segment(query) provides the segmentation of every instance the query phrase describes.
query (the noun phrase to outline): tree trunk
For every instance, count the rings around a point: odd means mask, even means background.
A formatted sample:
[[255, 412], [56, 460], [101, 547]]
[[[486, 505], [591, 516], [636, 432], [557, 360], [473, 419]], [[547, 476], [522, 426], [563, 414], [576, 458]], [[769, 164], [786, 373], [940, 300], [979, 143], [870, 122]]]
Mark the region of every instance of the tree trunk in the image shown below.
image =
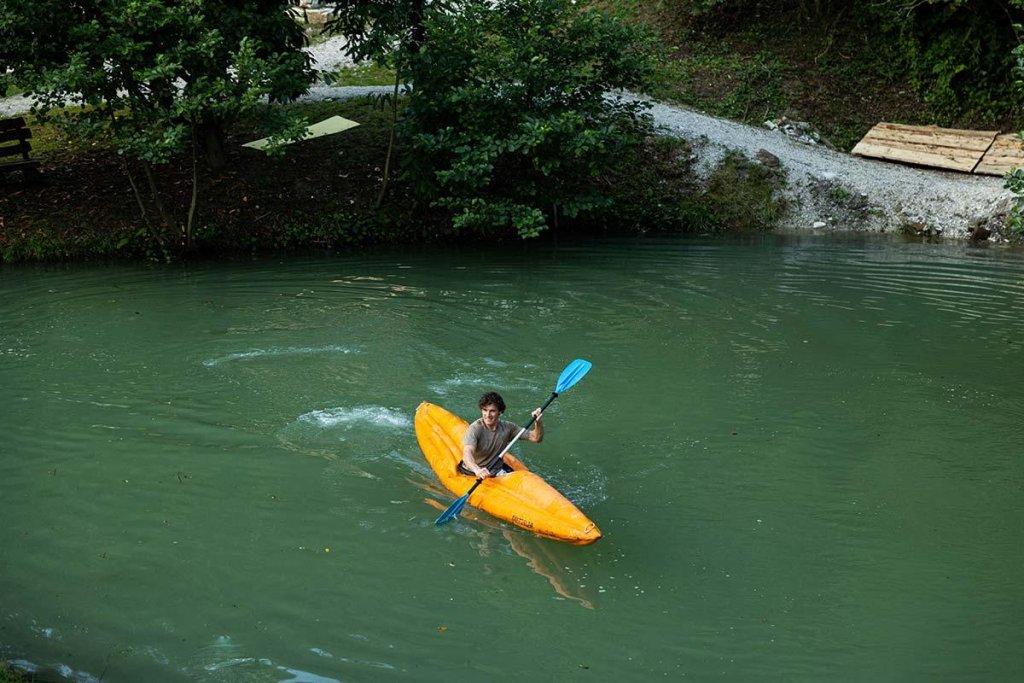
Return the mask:
[[206, 166], [213, 171], [219, 171], [226, 167], [227, 163], [224, 141], [224, 131], [219, 121], [204, 121], [195, 124], [196, 135], [201, 149]]
[[411, 53], [418, 53], [425, 40], [426, 35], [424, 22], [425, 0], [411, 0], [409, 17], [410, 29], [410, 39], [408, 44], [408, 48]]
[[162, 255], [165, 261], [170, 262], [170, 257], [163, 236], [160, 231], [153, 226], [146, 211], [144, 202], [129, 165], [127, 157], [122, 157], [124, 164], [124, 170], [132, 189], [144, 224], [152, 239], [159, 248]]
[[191, 200], [186, 223], [184, 229], [183, 239], [184, 247], [186, 252], [191, 251], [193, 246], [192, 239], [192, 234], [198, 198], [198, 146], [197, 131], [193, 127], [192, 143], [192, 191]]

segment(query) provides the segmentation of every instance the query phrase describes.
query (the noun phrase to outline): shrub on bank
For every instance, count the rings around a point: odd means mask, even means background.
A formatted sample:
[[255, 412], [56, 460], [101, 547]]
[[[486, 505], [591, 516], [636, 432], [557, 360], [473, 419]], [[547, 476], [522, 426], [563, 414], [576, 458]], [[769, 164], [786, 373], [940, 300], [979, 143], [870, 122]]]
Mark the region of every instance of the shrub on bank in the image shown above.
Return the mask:
[[[256, 135], [250, 124], [240, 123], [229, 135], [228, 167], [202, 188], [191, 255], [202, 256], [321, 251], [348, 251], [374, 245], [519, 238], [512, 229], [488, 234], [457, 232], [445, 210], [414, 202], [403, 178], [395, 179], [383, 205], [376, 207], [387, 149], [389, 119], [380, 102], [364, 99], [292, 105], [311, 122], [339, 114], [362, 124], [346, 132], [289, 146], [283, 156], [271, 157], [239, 145]], [[43, 180], [31, 185], [11, 176], [0, 189], [0, 259], [7, 262], [95, 259], [162, 260], [178, 256], [154, 239], [123, 171], [124, 161], [110, 148], [71, 145], [47, 127], [34, 127], [35, 139], [46, 141], [35, 155], [43, 161]], [[651, 136], [595, 180], [610, 202], [574, 220], [563, 219], [560, 230], [583, 234], [679, 233], [747, 229], [746, 216], [755, 217], [754, 227], [766, 230], [779, 215], [774, 188], [755, 166], [729, 161], [705, 189], [693, 171], [693, 150], [681, 139]], [[187, 202], [192, 177], [188, 163], [163, 167], [161, 182], [178, 193], [171, 198]]]

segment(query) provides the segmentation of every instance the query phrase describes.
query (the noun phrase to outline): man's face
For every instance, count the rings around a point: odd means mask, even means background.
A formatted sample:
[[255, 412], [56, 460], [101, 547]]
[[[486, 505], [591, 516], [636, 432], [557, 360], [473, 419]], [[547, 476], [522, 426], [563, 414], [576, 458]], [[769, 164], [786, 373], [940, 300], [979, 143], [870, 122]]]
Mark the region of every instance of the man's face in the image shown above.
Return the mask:
[[482, 418], [485, 425], [489, 428], [494, 428], [497, 424], [498, 420], [500, 416], [500, 412], [496, 406], [492, 404], [489, 404], [481, 408]]

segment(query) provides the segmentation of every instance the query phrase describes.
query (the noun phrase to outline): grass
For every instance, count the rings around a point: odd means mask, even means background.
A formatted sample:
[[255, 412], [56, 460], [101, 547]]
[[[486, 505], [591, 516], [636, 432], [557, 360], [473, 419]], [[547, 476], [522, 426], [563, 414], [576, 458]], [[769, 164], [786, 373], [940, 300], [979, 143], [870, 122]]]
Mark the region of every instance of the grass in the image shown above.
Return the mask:
[[19, 87], [16, 84], [10, 76], [2, 74], [0, 74], [0, 97], [9, 97], [20, 94], [24, 91]]
[[[796, 20], [791, 4], [785, 8], [754, 4], [742, 12], [724, 2], [717, 7], [691, 0], [670, 3], [635, 3], [641, 19], [651, 24], [668, 49], [667, 84], [655, 96], [714, 114], [753, 125], [784, 116], [792, 120], [808, 122], [838, 149], [849, 150], [874, 125], [882, 120], [924, 125], [935, 122], [930, 105], [918, 93], [897, 38], [887, 34], [842, 3], [829, 3], [819, 16]], [[966, 116], [954, 122], [958, 128], [980, 127], [983, 118]], [[629, 0], [601, 0], [611, 5], [632, 4]]]
[[705, 205], [709, 207], [719, 230], [729, 232], [762, 231], [772, 228], [781, 219], [788, 206], [779, 193], [785, 186], [785, 177], [780, 171], [752, 162], [740, 153], [728, 154], [711, 174], [704, 195]]
[[371, 64], [365, 64], [348, 67], [344, 67], [332, 73], [325, 79], [328, 83], [339, 86], [360, 86], [383, 85], [393, 85], [395, 80], [395, 73], [393, 69], [383, 67]]
[[668, 67], [670, 75], [667, 80], [674, 84], [658, 94], [711, 114], [748, 123], [759, 124], [769, 118], [775, 118], [787, 109], [787, 101], [783, 86], [787, 71], [787, 66], [769, 54], [761, 53], [746, 57], [732, 53], [716, 54], [709, 51], [689, 58], [678, 60]]

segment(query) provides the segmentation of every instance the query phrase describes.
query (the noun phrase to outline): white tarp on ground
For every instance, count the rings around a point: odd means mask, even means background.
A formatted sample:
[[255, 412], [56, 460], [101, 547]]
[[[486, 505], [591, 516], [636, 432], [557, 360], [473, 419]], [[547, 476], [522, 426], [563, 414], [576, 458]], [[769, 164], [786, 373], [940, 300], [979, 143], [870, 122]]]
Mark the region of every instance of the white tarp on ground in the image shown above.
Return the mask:
[[[334, 116], [314, 124], [306, 128], [302, 141], [336, 133], [344, 131], [359, 125], [359, 123], [339, 116]], [[261, 150], [265, 148], [269, 145], [269, 138], [263, 138], [258, 140], [243, 144], [243, 146]]]

